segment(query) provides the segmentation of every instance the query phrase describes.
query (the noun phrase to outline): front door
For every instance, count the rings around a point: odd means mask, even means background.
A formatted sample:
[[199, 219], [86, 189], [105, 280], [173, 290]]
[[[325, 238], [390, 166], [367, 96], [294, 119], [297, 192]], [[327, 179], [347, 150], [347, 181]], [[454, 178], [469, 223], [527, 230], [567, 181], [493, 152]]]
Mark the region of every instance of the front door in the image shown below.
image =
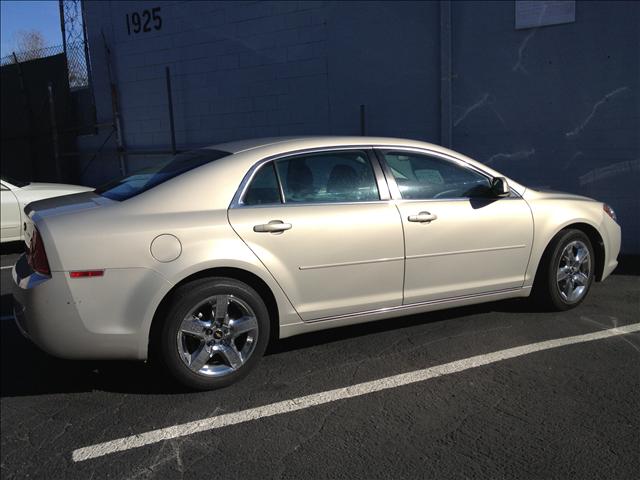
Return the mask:
[[387, 199], [381, 199], [380, 192], [384, 182], [379, 167], [365, 150], [340, 150], [319, 152], [286, 157], [261, 165], [248, 185], [240, 201], [229, 210], [229, 219], [233, 228], [263, 263], [282, 287], [303, 320], [312, 320], [401, 305], [404, 268], [404, 249], [402, 225], [395, 205]]
[[515, 194], [502, 198], [491, 197], [489, 190], [490, 178], [484, 174], [463, 163], [437, 156], [409, 151], [383, 151], [383, 155], [390, 177], [395, 179], [401, 198], [397, 203], [404, 227], [406, 246], [406, 263], [404, 303], [408, 304], [494, 292], [522, 287], [533, 238], [533, 224], [531, 212], [525, 201]]

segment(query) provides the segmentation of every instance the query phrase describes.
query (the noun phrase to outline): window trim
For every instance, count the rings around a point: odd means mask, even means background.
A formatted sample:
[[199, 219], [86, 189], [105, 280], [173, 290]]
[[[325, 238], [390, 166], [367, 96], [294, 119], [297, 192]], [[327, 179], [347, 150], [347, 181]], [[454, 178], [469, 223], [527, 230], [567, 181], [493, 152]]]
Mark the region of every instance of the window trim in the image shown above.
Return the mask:
[[244, 198], [251, 184], [256, 176], [265, 168], [271, 167], [274, 172], [276, 180], [278, 191], [279, 199], [280, 199], [279, 203], [260, 204], [254, 205], [246, 205], [243, 203], [240, 205], [247, 208], [266, 207], [282, 206], [285, 202], [284, 192], [282, 186], [279, 173], [274, 161], [270, 161], [262, 164], [257, 168], [253, 174], [251, 180], [247, 184], [242, 194], [242, 202], [244, 203]]
[[[369, 145], [362, 145], [358, 146], [345, 146], [323, 147], [314, 148], [282, 153], [261, 159], [254, 163], [253, 165], [245, 175], [229, 207], [230, 208], [258, 208], [294, 206], [345, 205], [343, 204], [353, 205], [368, 204], [386, 202], [390, 201], [392, 198], [386, 177], [383, 172], [379, 159], [375, 152], [373, 147]], [[348, 151], [359, 150], [365, 153], [372, 167], [379, 195], [379, 200], [366, 201], [360, 202], [323, 202], [297, 203], [286, 203], [281, 179], [277, 168], [275, 162], [292, 157], [295, 157], [319, 153], [330, 153]], [[273, 163], [277, 178], [281, 199], [281, 204], [249, 205], [243, 204], [243, 200], [247, 190], [253, 179], [259, 170], [269, 163]]]
[[[412, 147], [380, 146], [375, 146], [373, 149], [383, 169], [389, 188], [392, 200], [411, 202], [442, 201], [468, 201], [477, 197], [428, 198], [422, 199], [411, 199], [403, 198], [395, 178], [385, 158], [385, 152], [404, 152], [417, 154], [434, 157], [439, 159], [456, 165], [464, 169], [470, 170], [483, 176], [491, 182], [494, 177], [481, 169], [459, 158], [444, 153], [431, 150]], [[507, 198], [520, 198], [519, 194], [510, 187], [511, 195]]]

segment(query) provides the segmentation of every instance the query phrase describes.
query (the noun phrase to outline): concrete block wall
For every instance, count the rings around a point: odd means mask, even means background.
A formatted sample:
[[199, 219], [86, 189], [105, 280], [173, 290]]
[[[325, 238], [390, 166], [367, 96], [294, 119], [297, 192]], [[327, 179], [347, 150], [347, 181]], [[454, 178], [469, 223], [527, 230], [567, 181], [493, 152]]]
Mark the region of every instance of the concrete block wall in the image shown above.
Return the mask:
[[[90, 40], [101, 42], [98, 33], [103, 30], [112, 52], [113, 73], [119, 90], [125, 144], [129, 149], [166, 148], [170, 143], [165, 68], [169, 67], [171, 73], [177, 144], [184, 147], [204, 145], [237, 138], [329, 132], [327, 95], [326, 11], [321, 2], [114, 2], [87, 2], [87, 21]], [[148, 32], [132, 33], [132, 14], [159, 7], [158, 15], [162, 18], [162, 28]], [[111, 108], [108, 104], [100, 113], [106, 118], [111, 116]], [[97, 57], [91, 64], [103, 62]], [[95, 76], [104, 76], [104, 72], [95, 72]], [[127, 14], [129, 18], [129, 33], [127, 27]]]
[[[112, 111], [104, 43], [111, 48], [112, 75], [119, 91], [125, 144], [128, 149], [165, 149], [170, 146], [169, 121], [165, 83], [165, 66], [171, 69], [177, 144], [182, 149], [242, 138], [306, 134], [360, 134], [359, 105], [366, 105], [366, 134], [406, 137], [441, 143], [448, 139], [440, 134], [449, 130], [453, 148], [492, 166], [532, 187], [538, 186], [592, 196], [610, 203], [620, 214], [624, 253], [640, 253], [640, 134], [640, 75], [639, 70], [640, 2], [576, 2], [576, 22], [516, 31], [513, 2], [311, 1], [148, 2], [150, 1], [86, 1], [85, 6], [98, 122], [111, 121]], [[103, 155], [86, 169], [84, 183], [96, 184], [118, 175], [117, 157]], [[139, 33], [127, 32], [127, 17], [158, 7], [163, 28]], [[96, 136], [79, 138], [80, 149], [94, 150], [106, 140], [110, 129], [101, 129]], [[451, 11], [451, 52], [442, 42], [441, 13]], [[127, 163], [131, 171], [153, 162], [155, 158], [130, 156]], [[440, 70], [450, 60], [451, 73]]]
[[610, 204], [616, 211], [623, 229], [623, 251], [640, 254], [640, 75], [640, 2], [576, 2], [576, 21], [571, 23], [515, 30], [513, 7], [507, 9], [504, 2], [452, 2], [453, 46], [453, 144], [455, 148], [530, 186], [570, 192], [595, 198]]

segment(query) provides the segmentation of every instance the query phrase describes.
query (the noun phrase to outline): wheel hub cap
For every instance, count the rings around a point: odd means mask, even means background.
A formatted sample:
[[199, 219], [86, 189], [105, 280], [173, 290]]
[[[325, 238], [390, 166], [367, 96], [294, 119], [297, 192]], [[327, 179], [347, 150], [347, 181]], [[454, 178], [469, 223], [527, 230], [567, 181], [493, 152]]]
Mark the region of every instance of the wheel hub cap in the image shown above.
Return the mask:
[[177, 333], [177, 349], [182, 360], [189, 369], [198, 374], [208, 376], [222, 376], [227, 375], [238, 369], [249, 359], [255, 348], [258, 336], [258, 324], [256, 315], [250, 306], [242, 300], [232, 295], [218, 295], [206, 299], [194, 307], [184, 318]]
[[591, 260], [588, 247], [581, 241], [577, 240], [568, 244], [562, 251], [557, 269], [557, 287], [562, 298], [567, 302], [574, 303], [580, 300], [586, 293], [589, 283], [591, 272]]

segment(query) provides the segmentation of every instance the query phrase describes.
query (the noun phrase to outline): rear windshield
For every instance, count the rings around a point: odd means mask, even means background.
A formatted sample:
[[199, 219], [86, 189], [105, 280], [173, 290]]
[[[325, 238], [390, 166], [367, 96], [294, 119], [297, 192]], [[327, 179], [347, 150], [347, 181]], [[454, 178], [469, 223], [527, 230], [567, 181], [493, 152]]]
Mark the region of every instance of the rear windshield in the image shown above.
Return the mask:
[[160, 160], [153, 166], [116, 180], [96, 189], [96, 193], [113, 200], [122, 201], [144, 192], [181, 174], [231, 154], [229, 152], [207, 149], [199, 149], [182, 153]]
[[20, 180], [16, 179], [3, 175], [1, 178], [2, 181], [10, 184], [16, 187], [17, 187], [21, 188], [30, 184], [30, 182]]

